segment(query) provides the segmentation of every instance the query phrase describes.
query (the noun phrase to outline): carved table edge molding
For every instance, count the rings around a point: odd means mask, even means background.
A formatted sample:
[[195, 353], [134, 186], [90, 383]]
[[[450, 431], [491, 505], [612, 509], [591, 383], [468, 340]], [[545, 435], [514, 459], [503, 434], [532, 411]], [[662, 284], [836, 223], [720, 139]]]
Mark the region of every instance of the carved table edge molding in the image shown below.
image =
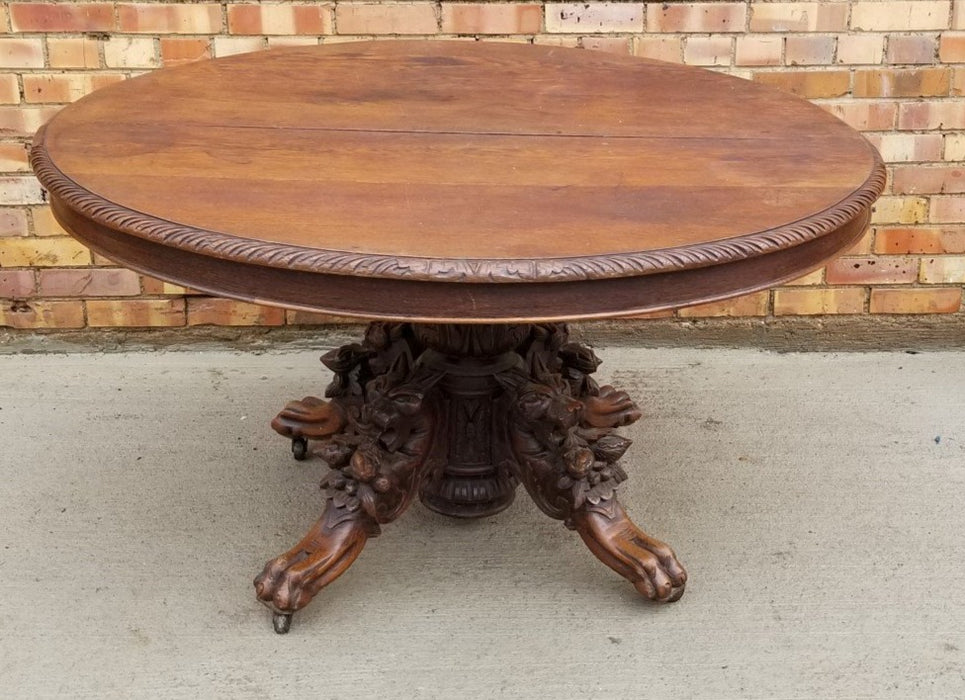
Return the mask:
[[437, 259], [312, 249], [281, 243], [261, 242], [171, 222], [120, 206], [82, 187], [58, 168], [46, 148], [46, 124], [37, 131], [30, 152], [30, 164], [44, 188], [67, 207], [98, 224], [143, 239], [190, 252], [248, 264], [328, 274], [393, 279], [477, 283], [558, 282], [620, 278], [691, 269], [737, 261], [791, 248], [832, 233], [866, 212], [884, 189], [887, 174], [879, 153], [866, 143], [874, 161], [872, 171], [862, 185], [847, 197], [816, 215], [780, 227], [731, 238], [685, 246], [632, 253], [523, 260], [493, 259]]

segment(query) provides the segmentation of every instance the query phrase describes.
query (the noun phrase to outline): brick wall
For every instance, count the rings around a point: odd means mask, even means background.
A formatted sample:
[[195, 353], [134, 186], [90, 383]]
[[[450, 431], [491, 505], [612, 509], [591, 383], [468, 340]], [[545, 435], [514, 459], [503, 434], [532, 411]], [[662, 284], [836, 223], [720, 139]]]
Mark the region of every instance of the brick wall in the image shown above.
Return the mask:
[[471, 36], [486, 40], [512, 40], [633, 54], [709, 67], [772, 85], [812, 100], [863, 132], [878, 146], [888, 164], [889, 186], [875, 208], [872, 227], [860, 243], [826, 268], [779, 289], [677, 312], [680, 317], [735, 317], [904, 314], [961, 314], [965, 271], [965, 0], [848, 0], [780, 1], [755, 0], [703, 2], [297, 2], [13, 2], [0, 5], [0, 325], [17, 328], [162, 327], [209, 324], [274, 326], [319, 321], [315, 316], [206, 297], [117, 267], [67, 237], [52, 218], [40, 187], [28, 170], [25, 147], [35, 129], [65, 104], [99, 87], [162, 66], [273, 47], [401, 36], [434, 39]]

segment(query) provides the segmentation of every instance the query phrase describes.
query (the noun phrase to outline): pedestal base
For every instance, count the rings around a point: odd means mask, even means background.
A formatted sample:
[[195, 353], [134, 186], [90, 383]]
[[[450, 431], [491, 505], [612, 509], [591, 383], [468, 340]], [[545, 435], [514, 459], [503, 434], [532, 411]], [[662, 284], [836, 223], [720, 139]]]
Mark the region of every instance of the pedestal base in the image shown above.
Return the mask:
[[372, 323], [362, 344], [351, 344], [329, 352], [321, 359], [336, 375], [325, 392], [328, 402], [312, 397], [290, 403], [272, 422], [273, 429], [292, 439], [295, 457], [305, 456], [308, 440], [319, 441], [313, 450], [333, 468], [323, 482], [329, 497], [323, 516], [295, 547], [268, 563], [254, 582], [259, 599], [275, 612], [275, 631], [287, 632], [292, 613], [308, 604], [316, 593], [350, 566], [368, 539], [403, 512], [416, 493], [429, 509], [457, 518], [483, 517], [504, 510], [513, 500], [517, 484], [522, 483], [540, 509], [578, 532], [591, 551], [650, 599], [670, 602], [682, 596], [687, 575], [669, 547], [645, 534], [631, 522], [616, 499], [615, 488], [626, 476], [617, 462], [631, 443], [613, 431], [638, 419], [641, 415], [625, 392], [599, 385], [590, 377], [600, 362], [589, 348], [569, 341], [565, 324], [479, 325]]

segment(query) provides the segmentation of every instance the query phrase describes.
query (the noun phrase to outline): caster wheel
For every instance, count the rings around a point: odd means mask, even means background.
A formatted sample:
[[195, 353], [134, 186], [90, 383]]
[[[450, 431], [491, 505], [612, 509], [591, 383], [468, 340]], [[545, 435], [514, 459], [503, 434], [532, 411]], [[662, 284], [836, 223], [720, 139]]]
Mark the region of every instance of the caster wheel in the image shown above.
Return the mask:
[[292, 617], [292, 614], [277, 613], [273, 613], [272, 620], [274, 631], [278, 634], [287, 634], [290, 629]]
[[292, 439], [291, 448], [294, 459], [300, 462], [308, 458], [308, 442], [306, 438], [302, 437], [297, 437]]

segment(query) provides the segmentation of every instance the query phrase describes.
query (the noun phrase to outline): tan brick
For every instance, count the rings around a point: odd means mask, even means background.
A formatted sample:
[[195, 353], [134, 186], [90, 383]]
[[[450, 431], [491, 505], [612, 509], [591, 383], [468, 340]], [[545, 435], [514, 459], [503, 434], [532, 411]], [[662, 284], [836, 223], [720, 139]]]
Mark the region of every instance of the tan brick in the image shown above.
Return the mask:
[[827, 32], [844, 31], [847, 27], [848, 8], [847, 3], [839, 2], [833, 3], [811, 2], [751, 2], [750, 32]]
[[305, 46], [312, 46], [319, 45], [319, 37], [315, 36], [269, 36], [267, 39], [268, 48], [298, 47]]
[[886, 162], [904, 162], [935, 161], [941, 159], [942, 143], [942, 135], [937, 133], [921, 134], [887, 133], [879, 135], [877, 146], [879, 151]]
[[210, 58], [212, 54], [211, 39], [163, 38], [160, 41], [160, 50], [162, 63], [166, 66], [172, 66]]
[[908, 69], [856, 70], [854, 81], [854, 97], [922, 97], [947, 95], [949, 91], [950, 71], [946, 68], [921, 68], [919, 69]]
[[592, 2], [560, 3], [550, 2], [545, 4], [546, 31], [553, 33], [639, 32], [644, 30], [644, 2]]
[[935, 196], [931, 198], [929, 221], [933, 223], [965, 223], [965, 197], [959, 196], [952, 195], [948, 196]]
[[283, 309], [252, 304], [228, 299], [205, 297], [195, 297], [187, 299], [187, 325], [252, 326], [274, 326], [283, 325], [285, 321], [285, 313]]
[[84, 327], [84, 312], [83, 303], [79, 301], [44, 301], [32, 300], [28, 302], [18, 302], [0, 305], [0, 325], [20, 329], [57, 329], [80, 328]]
[[822, 268], [809, 273], [784, 283], [785, 286], [809, 286], [820, 285], [824, 283], [824, 269]]
[[135, 296], [141, 293], [139, 277], [135, 272], [124, 269], [53, 269], [38, 271], [39, 295], [48, 297], [97, 296]]
[[953, 7], [951, 23], [951, 29], [965, 29], [965, 0], [953, 0]]
[[709, 37], [691, 36], [686, 39], [684, 51], [684, 59], [685, 63], [696, 65], [730, 65], [732, 52], [732, 38], [727, 36], [713, 36]]
[[106, 65], [111, 68], [153, 68], [160, 65], [154, 39], [143, 37], [112, 37], [104, 43], [104, 55]]
[[962, 288], [937, 288], [935, 289], [875, 289], [871, 291], [870, 308], [871, 313], [880, 314], [915, 314], [956, 313], [961, 306]]
[[950, 0], [889, 0], [885, 2], [875, 0], [853, 2], [851, 10], [851, 28], [855, 30], [872, 31], [895, 31], [940, 30], [948, 27], [950, 8]]
[[138, 299], [128, 300], [89, 300], [85, 302], [87, 313], [88, 325], [92, 327], [164, 327], [183, 326], [185, 322], [185, 305], [183, 299], [145, 300]]
[[939, 60], [943, 63], [961, 63], [965, 62], [965, 32], [946, 32], [941, 35], [939, 49]]
[[19, 142], [0, 142], [0, 171], [6, 172], [21, 171], [27, 171], [30, 169], [27, 159], [27, 151], [26, 144]]
[[832, 63], [835, 51], [835, 37], [820, 35], [804, 35], [802, 36], [789, 36], [786, 41], [785, 56], [785, 62], [789, 65], [826, 65]]
[[634, 36], [633, 51], [635, 55], [652, 59], [678, 63], [682, 62], [683, 43], [681, 37], [671, 36]]
[[943, 160], [947, 161], [961, 161], [965, 160], [965, 134], [948, 134], [944, 136]]
[[897, 102], [847, 101], [843, 102], [825, 103], [820, 105], [832, 114], [856, 129], [862, 131], [882, 131], [891, 130], [894, 126], [898, 109]]
[[896, 194], [942, 194], [965, 193], [965, 167], [959, 166], [935, 166], [916, 165], [912, 166], [896, 166], [891, 177], [892, 191]]
[[884, 36], [876, 34], [854, 34], [852, 35], [842, 35], [838, 37], [836, 59], [837, 63], [854, 65], [869, 64], [881, 64], [884, 57]]
[[109, 3], [82, 3], [56, 2], [54, 3], [11, 3], [9, 7], [11, 25], [13, 32], [100, 32], [109, 31], [114, 28], [113, 6]]
[[0, 68], [40, 68], [44, 66], [43, 43], [41, 39], [31, 38], [0, 38]]
[[688, 2], [687, 4], [649, 3], [646, 10], [647, 32], [689, 32], [696, 33], [741, 32], [745, 31], [747, 6], [742, 2]]
[[28, 232], [28, 225], [26, 211], [19, 208], [5, 207], [0, 209], [0, 237], [19, 236], [25, 236]]
[[938, 48], [938, 34], [931, 35], [893, 35], [889, 37], [888, 42], [887, 61], [892, 64], [931, 64], [937, 62]]
[[59, 111], [59, 107], [0, 107], [0, 132], [5, 136], [32, 136], [43, 124], [51, 119]]
[[826, 270], [826, 281], [829, 285], [898, 284], [916, 282], [918, 275], [919, 259], [911, 257], [888, 256], [884, 257], [867, 256], [869, 257], [840, 257], [828, 264]]
[[952, 75], [949, 94], [952, 96], [965, 96], [965, 68], [956, 68], [952, 70]]
[[774, 290], [774, 314], [780, 316], [795, 315], [863, 314], [866, 296], [865, 290], [860, 288], [791, 288]]
[[338, 34], [367, 35], [396, 34], [406, 35], [436, 34], [438, 30], [434, 4], [427, 2], [410, 2], [391, 5], [372, 3], [339, 3], [336, 7], [335, 21]]
[[873, 244], [873, 229], [869, 228], [858, 240], [849, 247], [841, 251], [841, 255], [849, 255], [853, 256], [864, 255], [871, 255]]
[[128, 4], [118, 4], [117, 9], [121, 32], [157, 34], [166, 33], [193, 34], [215, 34], [221, 32], [221, 6], [213, 3], [189, 4], [163, 3], [132, 3]]
[[763, 34], [759, 35], [744, 35], [736, 37], [735, 64], [741, 66], [767, 66], [780, 65], [782, 60], [783, 38], [771, 35]]
[[55, 219], [49, 206], [30, 207], [32, 222], [32, 229], [33, 235], [42, 237], [53, 236], [65, 236], [68, 234]]
[[90, 251], [80, 243], [69, 237], [31, 238], [11, 238], [0, 238], [0, 267], [58, 267], [85, 266], [91, 263]]
[[0, 74], [0, 104], [18, 104], [20, 101], [20, 89], [16, 74]]
[[850, 73], [845, 70], [833, 70], [829, 71], [802, 71], [760, 72], [753, 75], [754, 80], [763, 84], [770, 85], [805, 98], [826, 98], [839, 97], [848, 93], [850, 85]]
[[581, 37], [579, 41], [579, 47], [589, 50], [626, 55], [631, 53], [632, 43], [630, 37], [621, 37], [592, 36], [588, 37]]
[[98, 68], [100, 64], [100, 41], [87, 38], [63, 38], [47, 37], [47, 46], [49, 66], [53, 68], [75, 69], [88, 68]]
[[267, 48], [267, 41], [262, 37], [238, 36], [216, 36], [213, 40], [213, 49], [215, 57], [221, 57], [257, 51]]
[[678, 313], [682, 317], [733, 317], [764, 316], [768, 314], [769, 298], [769, 292], [763, 291], [726, 300], [696, 305], [680, 309]]
[[909, 224], [926, 222], [928, 214], [928, 199], [923, 197], [903, 196], [882, 196], [873, 204], [871, 220], [873, 224], [892, 223]]
[[141, 275], [141, 285], [144, 295], [182, 296], [189, 295], [202, 295], [202, 293], [191, 290], [176, 284], [157, 279], [149, 276]]
[[22, 299], [34, 295], [35, 291], [35, 276], [33, 271], [29, 270], [0, 270], [0, 298], [9, 299], [17, 298]]
[[248, 35], [312, 35], [329, 34], [332, 30], [332, 5], [328, 4], [293, 5], [286, 3], [267, 3], [258, 5], [250, 4], [229, 5], [227, 11], [227, 25], [230, 33]]
[[945, 228], [927, 227], [883, 228], [876, 231], [875, 242], [875, 252], [882, 254], [956, 254], [965, 253], [965, 226]]
[[32, 176], [0, 176], [0, 205], [13, 205], [38, 203], [44, 200], [42, 189], [38, 181]]
[[442, 32], [456, 34], [536, 34], [542, 29], [542, 6], [537, 3], [526, 4], [504, 3], [487, 4], [469, 3], [443, 3], [442, 8]]
[[924, 259], [921, 264], [921, 282], [932, 284], [965, 284], [965, 256], [949, 256]]
[[[535, 45], [558, 46], [578, 48], [580, 45], [580, 37], [573, 35], [537, 35], [532, 38]], [[481, 40], [485, 40], [484, 36]]]
[[97, 89], [119, 82], [124, 79], [124, 75], [117, 73], [112, 74], [104, 73], [90, 74], [86, 73], [48, 74], [37, 73], [23, 75], [24, 100], [29, 103], [63, 103], [72, 102]]
[[965, 129], [965, 101], [933, 101], [908, 102], [902, 103], [899, 108], [898, 119], [898, 129], [906, 130]]

